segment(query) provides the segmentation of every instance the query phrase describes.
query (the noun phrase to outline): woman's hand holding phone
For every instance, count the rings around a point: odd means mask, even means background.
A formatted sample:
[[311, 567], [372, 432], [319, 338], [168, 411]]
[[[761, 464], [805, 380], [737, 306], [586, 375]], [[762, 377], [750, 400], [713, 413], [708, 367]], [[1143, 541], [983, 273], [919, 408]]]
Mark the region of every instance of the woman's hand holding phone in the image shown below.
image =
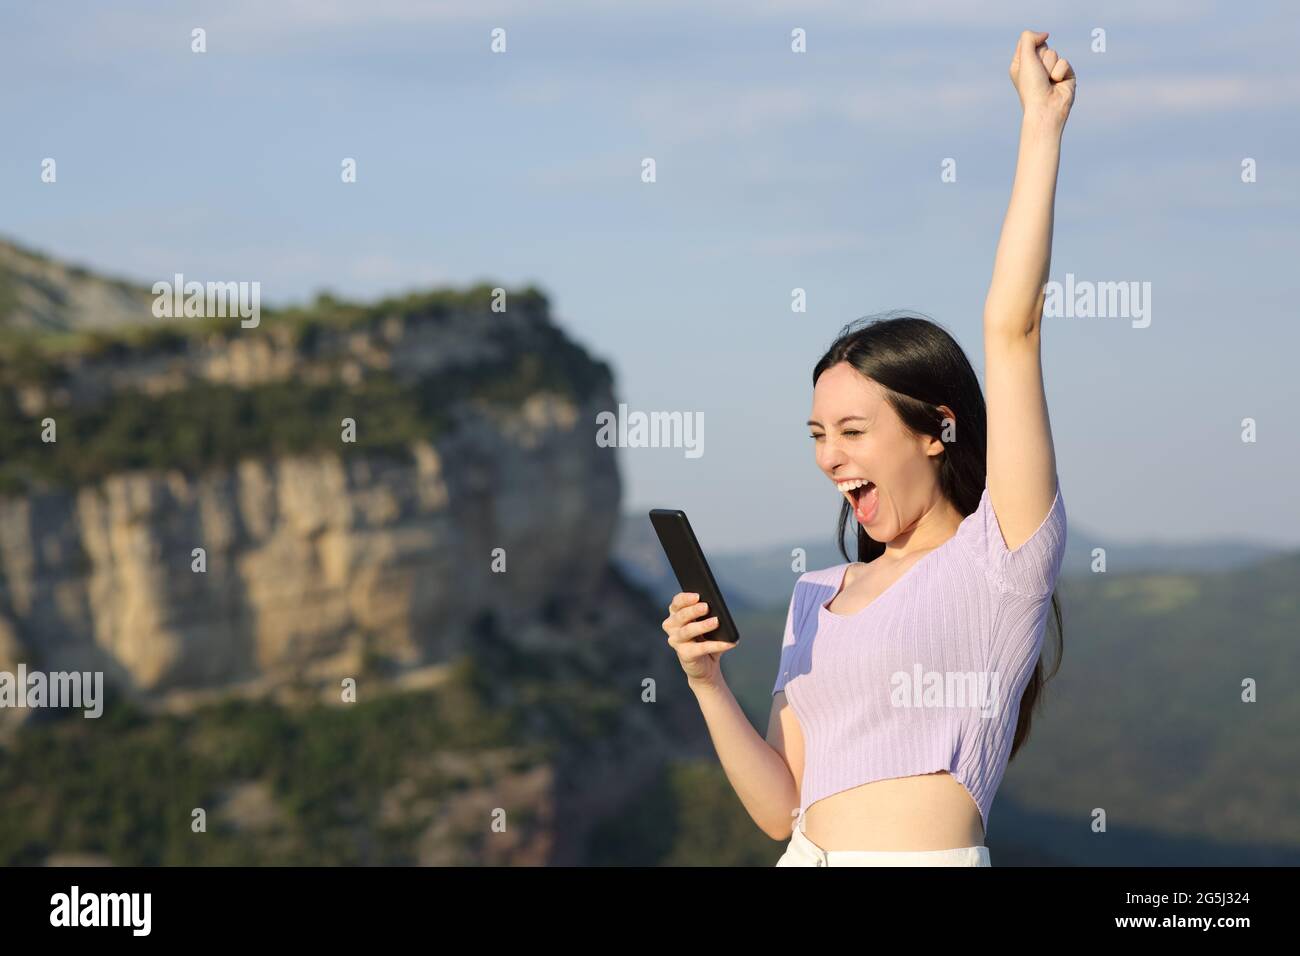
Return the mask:
[[712, 640], [697, 641], [696, 637], [718, 628], [718, 617], [711, 617], [701, 621], [695, 620], [708, 612], [707, 605], [700, 601], [697, 593], [680, 592], [674, 597], [669, 608], [669, 616], [662, 622], [662, 629], [668, 634], [668, 642], [677, 652], [681, 666], [692, 685], [711, 685], [719, 682], [721, 675], [719, 659], [722, 653], [735, 647], [735, 642]]

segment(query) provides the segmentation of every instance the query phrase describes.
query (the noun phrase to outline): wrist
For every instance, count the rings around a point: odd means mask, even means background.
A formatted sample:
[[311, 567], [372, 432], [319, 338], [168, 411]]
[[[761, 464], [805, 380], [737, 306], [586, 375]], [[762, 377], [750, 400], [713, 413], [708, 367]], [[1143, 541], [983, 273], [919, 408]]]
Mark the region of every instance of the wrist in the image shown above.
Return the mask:
[[1031, 110], [1027, 110], [1022, 114], [1021, 133], [1021, 138], [1023, 142], [1038, 144], [1059, 146], [1064, 127], [1063, 122], [1053, 116], [1043, 115]]
[[697, 697], [714, 694], [726, 688], [726, 683], [720, 675], [710, 680], [703, 680], [699, 681], [688, 679], [688, 685]]

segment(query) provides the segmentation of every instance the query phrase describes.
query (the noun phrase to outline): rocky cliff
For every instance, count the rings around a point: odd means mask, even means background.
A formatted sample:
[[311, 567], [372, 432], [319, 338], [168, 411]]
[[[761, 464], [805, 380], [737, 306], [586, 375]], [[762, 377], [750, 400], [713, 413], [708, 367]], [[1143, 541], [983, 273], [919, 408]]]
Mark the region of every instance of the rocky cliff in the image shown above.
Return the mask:
[[[610, 370], [561, 333], [538, 289], [442, 289], [363, 305], [323, 295], [308, 307], [266, 310], [251, 329], [235, 318], [155, 319], [146, 285], [106, 279], [3, 242], [0, 246], [0, 670], [102, 671], [117, 700], [111, 721], [65, 719], [50, 728], [30, 710], [0, 709], [0, 861], [147, 863], [582, 863], [588, 835], [676, 757], [698, 751], [700, 718], [658, 627], [663, 611], [609, 562], [621, 491], [614, 450], [596, 445], [596, 412], [617, 407]], [[193, 840], [189, 813], [211, 808], [215, 836]], [[361, 704], [341, 710], [340, 681], [357, 678]], [[509, 833], [488, 831], [492, 813], [511, 813]], [[643, 699], [646, 679], [657, 681], [658, 702]]]
[[[468, 648], [485, 619], [521, 647], [570, 649], [595, 661], [608, 641], [629, 642], [635, 618], [647, 612], [635, 590], [610, 581], [609, 555], [621, 491], [614, 450], [594, 442], [596, 412], [616, 406], [609, 369], [567, 339], [551, 321], [547, 299], [531, 287], [501, 296], [481, 286], [356, 305], [323, 297], [310, 307], [265, 314], [258, 328], [241, 328], [238, 319], [185, 319], [58, 336], [5, 335], [0, 360], [0, 671], [22, 661], [45, 670], [103, 670], [111, 684], [140, 700], [234, 686], [269, 688], [302, 681], [328, 686], [363, 672], [389, 676], [453, 660]], [[0, 260], [0, 282], [9, 288], [51, 287], [65, 271], [41, 257], [27, 263], [11, 248]], [[619, 621], [621, 631], [577, 634], [563, 622], [577, 609]], [[646, 647], [632, 656], [609, 652], [642, 676], [658, 671], [663, 656]], [[122, 300], [148, 304], [137, 288]]]

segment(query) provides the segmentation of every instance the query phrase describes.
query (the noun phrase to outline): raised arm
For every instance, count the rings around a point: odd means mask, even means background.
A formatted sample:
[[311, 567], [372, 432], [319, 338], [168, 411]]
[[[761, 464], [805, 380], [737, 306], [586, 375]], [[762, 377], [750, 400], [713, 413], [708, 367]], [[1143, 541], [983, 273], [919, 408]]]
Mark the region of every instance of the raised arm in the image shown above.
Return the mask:
[[1013, 189], [996, 254], [993, 274], [984, 310], [986, 400], [988, 409], [987, 478], [990, 498], [1008, 548], [1015, 551], [1041, 525], [1053, 502], [1057, 488], [1056, 467], [1041, 371], [1040, 342], [1044, 289], [1049, 273], [1055, 192], [1063, 128], [1074, 100], [1075, 78], [1071, 66], [1046, 45], [1047, 32], [1023, 32], [1010, 67], [1010, 75], [1021, 101], [1023, 114]]

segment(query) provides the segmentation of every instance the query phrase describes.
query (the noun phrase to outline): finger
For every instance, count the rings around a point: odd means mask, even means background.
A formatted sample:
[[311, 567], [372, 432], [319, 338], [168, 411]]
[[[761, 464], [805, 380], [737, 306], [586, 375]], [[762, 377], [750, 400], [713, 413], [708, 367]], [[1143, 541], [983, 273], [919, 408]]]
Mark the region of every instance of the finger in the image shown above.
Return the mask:
[[1025, 30], [1020, 35], [1017, 48], [1017, 58], [1033, 56], [1037, 46], [1041, 44], [1046, 40], [1048, 33]]
[[703, 610], [700, 605], [705, 602], [698, 602], [683, 607], [671, 615], [671, 620], [678, 626], [688, 623], [698, 617]]
[[709, 654], [720, 653], [732, 649], [737, 645], [733, 642], [717, 641], [709, 641], [692, 645], [689, 650], [682, 650], [681, 659], [691, 661]]
[[1044, 46], [1039, 52], [1041, 62], [1046, 70], [1050, 73], [1055, 66], [1059, 59], [1058, 54], [1053, 50]]
[[[679, 647], [684, 644], [689, 644], [696, 635], [715, 629], [718, 618], [714, 617], [706, 621], [690, 623], [677, 628], [671, 629], [668, 643], [674, 647]], [[710, 625], [710, 621], [715, 622]]]
[[682, 629], [685, 634], [690, 638], [715, 630], [719, 625], [719, 619], [715, 616], [702, 621], [693, 623]]
[[[670, 606], [673, 610], [661, 624], [661, 629], [670, 634], [679, 627], [698, 616], [703, 610], [694, 603], [683, 603], [691, 593], [684, 593], [676, 596]], [[695, 595], [690, 598], [692, 602], [699, 596]]]
[[687, 592], [683, 592], [676, 595], [670, 605], [670, 611], [674, 612], [699, 600], [699, 593]]
[[1055, 81], [1059, 82], [1064, 80], [1068, 77], [1072, 77], [1073, 73], [1068, 60], [1062, 58], [1055, 63], [1050, 72], [1051, 78]]
[[690, 605], [680, 610], [674, 615], [674, 619], [681, 625], [685, 625], [701, 615], [707, 610], [707, 602], [698, 602], [700, 603]]

